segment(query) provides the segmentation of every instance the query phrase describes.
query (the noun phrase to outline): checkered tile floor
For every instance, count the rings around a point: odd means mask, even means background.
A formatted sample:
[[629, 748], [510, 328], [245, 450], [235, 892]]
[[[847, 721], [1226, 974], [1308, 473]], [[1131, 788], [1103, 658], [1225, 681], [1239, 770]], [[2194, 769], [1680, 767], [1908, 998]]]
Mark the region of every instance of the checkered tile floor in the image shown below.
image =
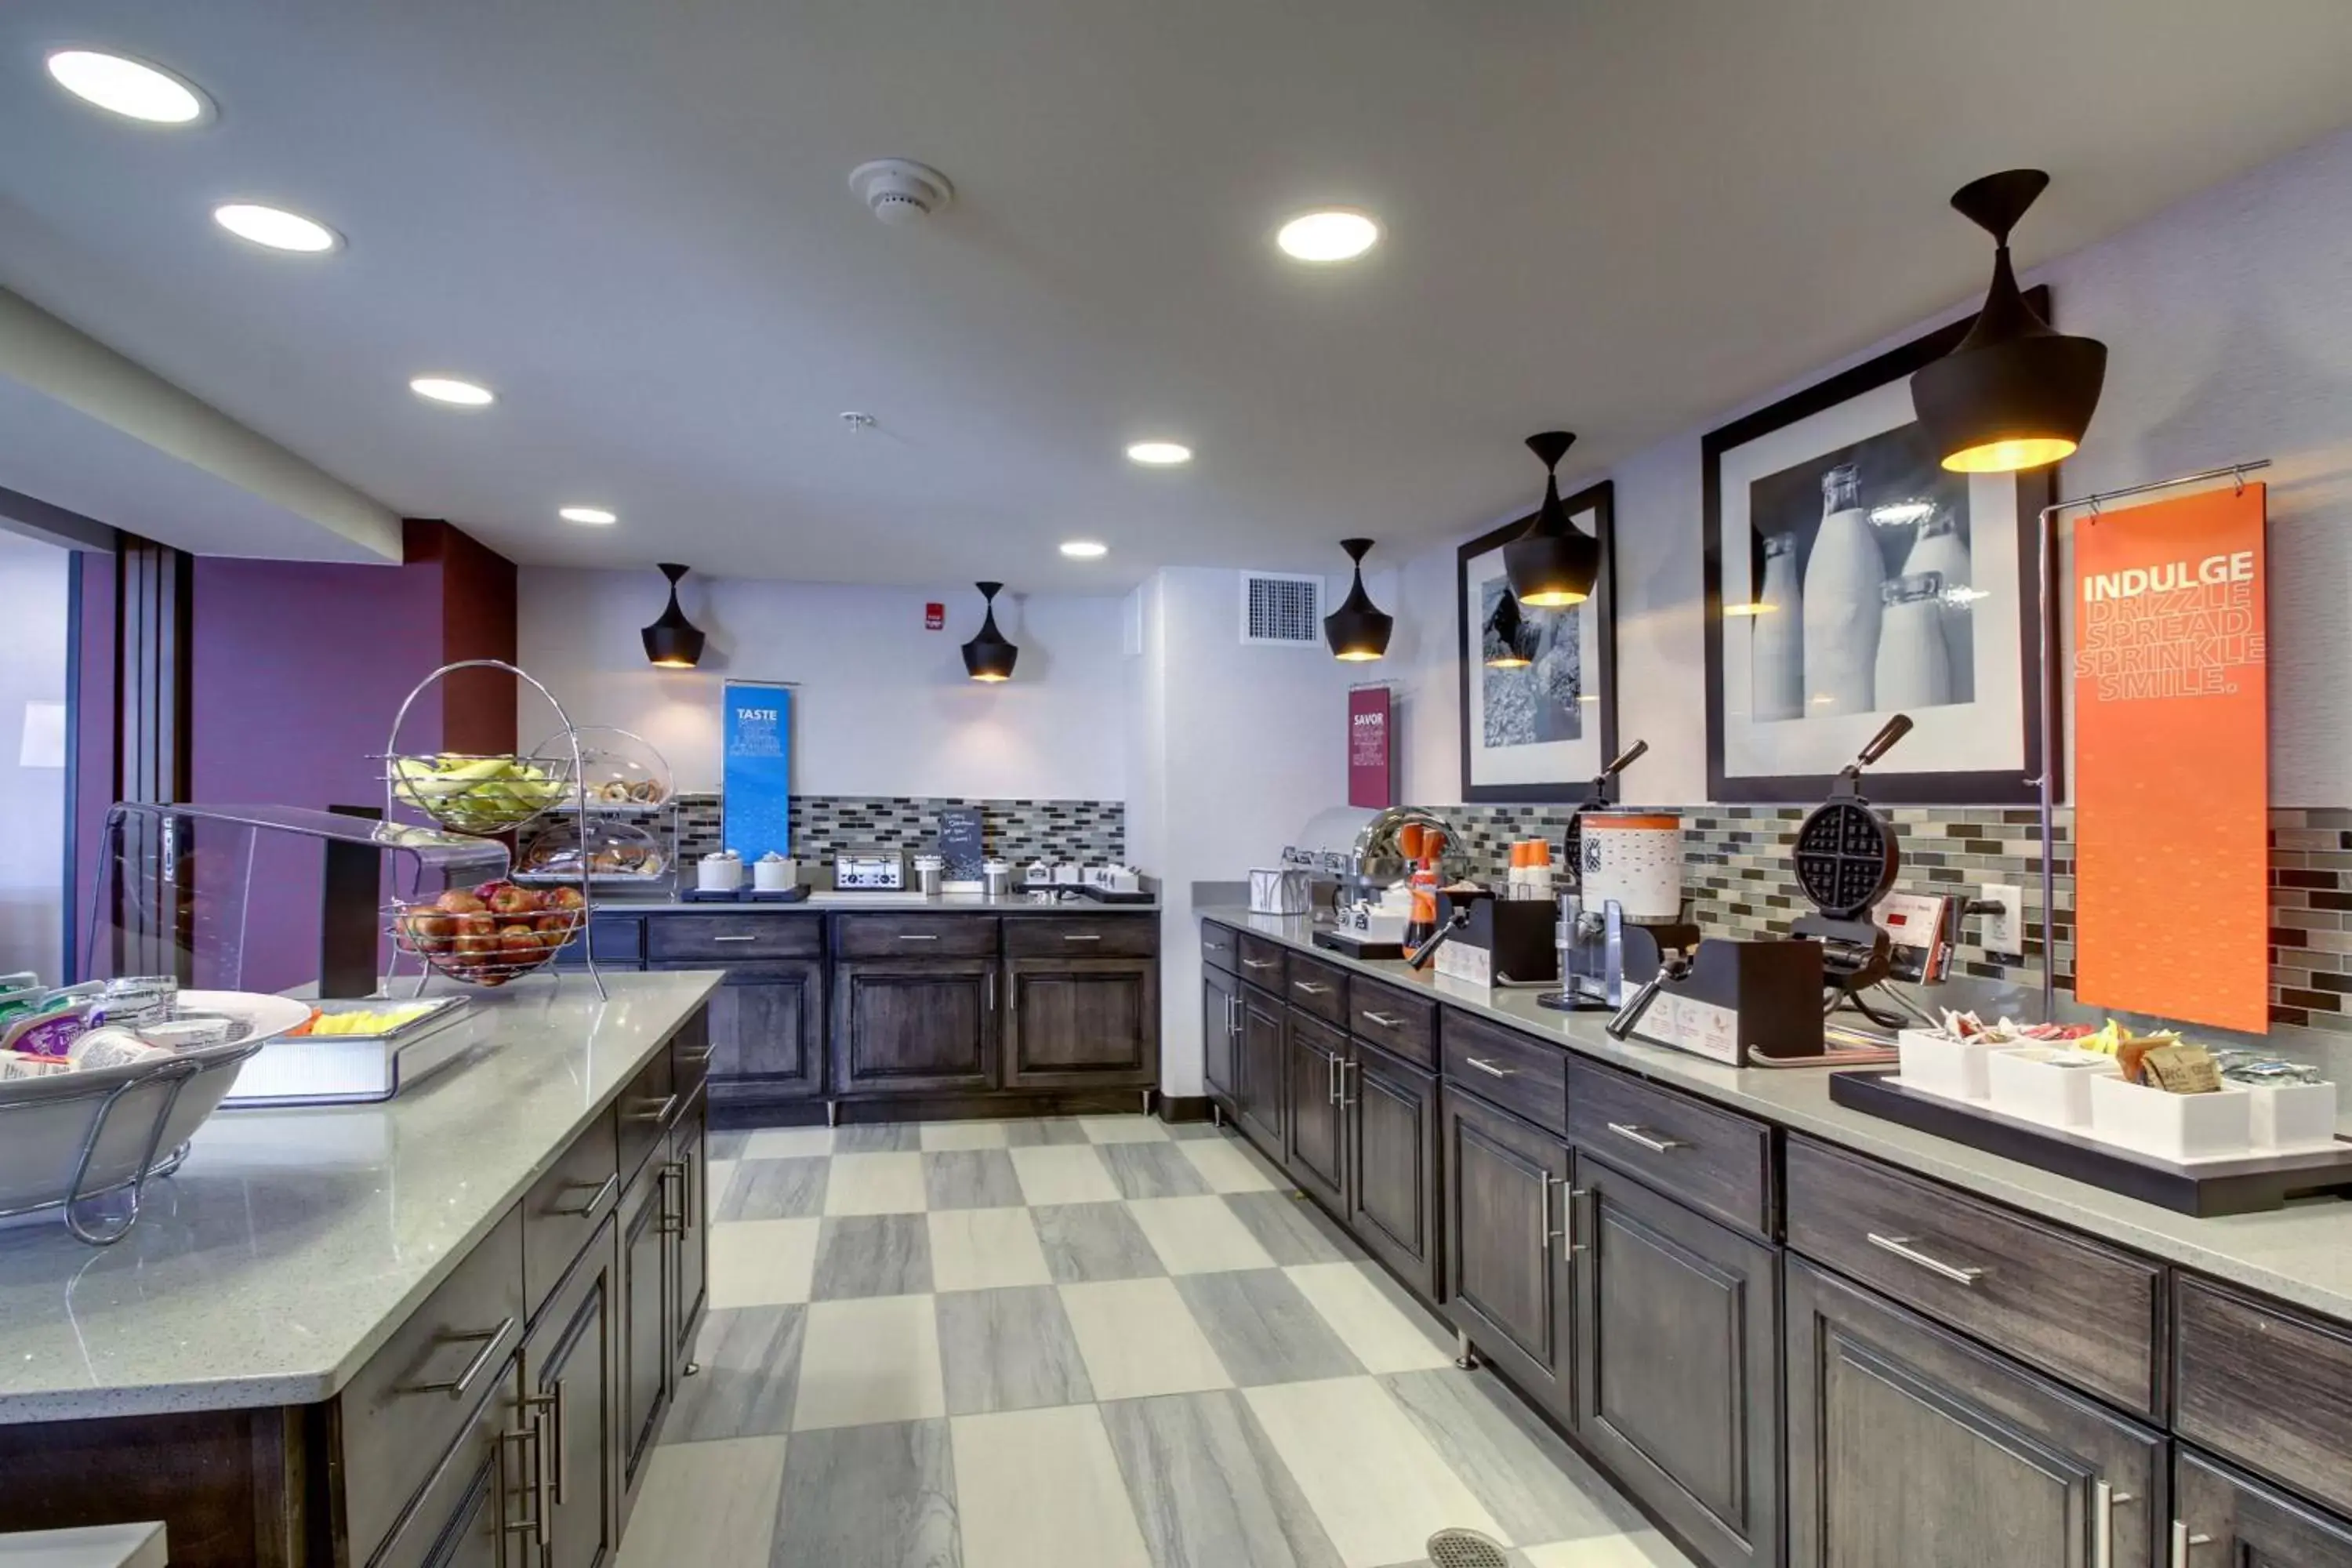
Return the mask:
[[621, 1568], [1373, 1568], [1422, 1563], [1429, 1534], [1464, 1525], [1511, 1545], [1514, 1568], [1643, 1568], [1686, 1561], [1490, 1378], [1453, 1368], [1451, 1337], [1251, 1149], [1228, 1132], [1134, 1117], [760, 1131], [712, 1136], [709, 1317], [621, 1552]]

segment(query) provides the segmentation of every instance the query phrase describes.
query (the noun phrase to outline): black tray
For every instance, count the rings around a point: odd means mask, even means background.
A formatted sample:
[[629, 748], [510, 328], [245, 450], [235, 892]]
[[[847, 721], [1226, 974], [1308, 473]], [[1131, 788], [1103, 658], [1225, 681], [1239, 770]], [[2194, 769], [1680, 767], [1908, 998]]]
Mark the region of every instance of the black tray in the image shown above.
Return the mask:
[[803, 901], [810, 895], [806, 885], [797, 885], [788, 889], [777, 890], [760, 890], [752, 889], [705, 891], [698, 889], [682, 889], [678, 895], [679, 901], [688, 903], [761, 903], [786, 904]]
[[2336, 1149], [2179, 1164], [2129, 1152], [2084, 1136], [1906, 1089], [1892, 1073], [1843, 1071], [1830, 1077], [1830, 1096], [1835, 1103], [2116, 1193], [2200, 1218], [2276, 1210], [2292, 1198], [2323, 1194], [2352, 1196], [2352, 1143], [2339, 1139]]
[[1361, 961], [1401, 960], [1406, 955], [1402, 942], [1379, 941], [1368, 938], [1358, 938], [1330, 930], [1319, 930], [1311, 938], [1312, 945]]
[[[1075, 889], [1087, 898], [1101, 903], [1113, 904], [1148, 904], [1157, 896], [1150, 891], [1114, 889], [1086, 884]], [[1058, 885], [1066, 888], [1067, 884]]]

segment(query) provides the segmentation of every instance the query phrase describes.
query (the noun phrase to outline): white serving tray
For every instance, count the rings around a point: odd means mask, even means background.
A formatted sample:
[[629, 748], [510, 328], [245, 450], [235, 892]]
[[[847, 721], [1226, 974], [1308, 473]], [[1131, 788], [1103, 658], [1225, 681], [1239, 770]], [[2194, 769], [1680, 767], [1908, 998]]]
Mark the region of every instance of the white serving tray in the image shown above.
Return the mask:
[[[477, 1032], [466, 995], [433, 998], [434, 1011], [384, 1036], [307, 1036], [273, 1039], [247, 1062], [234, 1088], [222, 1102], [224, 1110], [383, 1102], [453, 1060], [474, 1044]], [[376, 998], [319, 1004], [328, 1013], [383, 1006], [397, 999]]]

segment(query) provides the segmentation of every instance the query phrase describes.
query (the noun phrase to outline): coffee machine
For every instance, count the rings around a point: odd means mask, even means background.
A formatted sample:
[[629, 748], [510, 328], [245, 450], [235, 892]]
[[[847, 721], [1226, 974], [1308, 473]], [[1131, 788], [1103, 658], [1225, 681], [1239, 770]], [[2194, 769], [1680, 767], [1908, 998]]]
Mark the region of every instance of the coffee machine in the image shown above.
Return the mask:
[[1562, 988], [1538, 996], [1538, 1004], [1562, 1010], [1616, 1010], [1661, 966], [1666, 956], [1696, 944], [1698, 930], [1682, 917], [1680, 820], [1669, 812], [1619, 812], [1614, 804], [1622, 773], [1649, 748], [1639, 739], [1595, 776], [1569, 829], [1567, 863], [1571, 889], [1559, 896], [1558, 938]]

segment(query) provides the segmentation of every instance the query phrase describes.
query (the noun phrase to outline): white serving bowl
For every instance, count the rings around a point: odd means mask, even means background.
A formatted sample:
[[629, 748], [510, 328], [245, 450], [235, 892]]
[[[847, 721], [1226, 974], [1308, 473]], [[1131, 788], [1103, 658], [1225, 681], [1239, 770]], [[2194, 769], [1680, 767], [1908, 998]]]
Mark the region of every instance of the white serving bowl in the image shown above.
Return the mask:
[[2090, 1066], [2060, 1066], [2053, 1058], [2076, 1058], [2086, 1053], [2046, 1047], [2012, 1047], [1992, 1050], [1986, 1061], [1990, 1096], [1994, 1110], [2046, 1125], [2072, 1129], [2089, 1124], [2092, 1115], [2092, 1085], [2096, 1081], [2117, 1077], [2120, 1068], [2111, 1060]]

